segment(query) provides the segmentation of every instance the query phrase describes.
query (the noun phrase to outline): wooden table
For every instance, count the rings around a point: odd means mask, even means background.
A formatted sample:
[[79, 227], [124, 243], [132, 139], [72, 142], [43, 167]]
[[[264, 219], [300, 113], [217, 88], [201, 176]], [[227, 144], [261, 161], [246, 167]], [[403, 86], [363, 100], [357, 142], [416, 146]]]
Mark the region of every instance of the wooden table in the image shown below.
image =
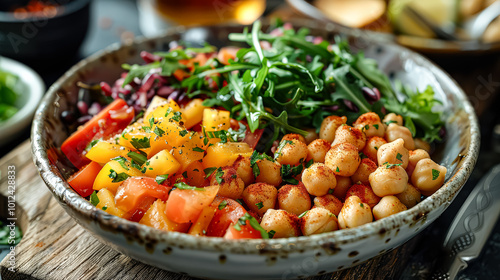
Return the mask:
[[[102, 279], [192, 279], [189, 277], [162, 270], [136, 261], [102, 244], [73, 220], [55, 200], [39, 176], [32, 160], [29, 141], [26, 141], [0, 160], [0, 169], [3, 175], [0, 180], [0, 195], [8, 196], [7, 170], [9, 166], [14, 166], [16, 171], [16, 224], [21, 227], [24, 235], [22, 240], [15, 249], [15, 272], [10, 271], [9, 256], [0, 263], [2, 279]], [[408, 256], [415, 248], [418, 241], [418, 237], [411, 240], [402, 246], [382, 256], [377, 257], [353, 268], [311, 279], [391, 279], [398, 278], [408, 261]], [[0, 209], [6, 209], [0, 198]]]

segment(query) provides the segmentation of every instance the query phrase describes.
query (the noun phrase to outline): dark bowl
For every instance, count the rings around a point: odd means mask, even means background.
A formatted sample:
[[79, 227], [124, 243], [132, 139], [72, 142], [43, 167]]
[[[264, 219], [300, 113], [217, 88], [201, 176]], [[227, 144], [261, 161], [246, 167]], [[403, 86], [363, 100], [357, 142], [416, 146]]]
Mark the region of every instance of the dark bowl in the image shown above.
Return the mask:
[[21, 61], [25, 62], [29, 61], [31, 64], [63, 61], [66, 58], [74, 56], [77, 52], [85, 37], [89, 26], [90, 6], [90, 0], [55, 0], [54, 3], [59, 5], [57, 12], [54, 17], [44, 17], [38, 14], [30, 14], [24, 19], [16, 18], [11, 10], [14, 7], [19, 7], [29, 1], [22, 1], [2, 0], [0, 6], [0, 55], [6, 56]]

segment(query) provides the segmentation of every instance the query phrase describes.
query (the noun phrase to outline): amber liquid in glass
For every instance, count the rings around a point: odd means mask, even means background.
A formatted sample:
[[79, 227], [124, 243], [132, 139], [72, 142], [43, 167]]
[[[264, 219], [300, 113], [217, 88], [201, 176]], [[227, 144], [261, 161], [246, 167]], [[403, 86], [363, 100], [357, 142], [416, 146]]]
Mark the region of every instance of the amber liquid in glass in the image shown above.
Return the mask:
[[261, 16], [265, 9], [266, 5], [266, 0], [154, 0], [155, 5], [160, 14], [168, 20], [181, 25], [208, 25], [222, 23], [232, 23], [249, 24]]

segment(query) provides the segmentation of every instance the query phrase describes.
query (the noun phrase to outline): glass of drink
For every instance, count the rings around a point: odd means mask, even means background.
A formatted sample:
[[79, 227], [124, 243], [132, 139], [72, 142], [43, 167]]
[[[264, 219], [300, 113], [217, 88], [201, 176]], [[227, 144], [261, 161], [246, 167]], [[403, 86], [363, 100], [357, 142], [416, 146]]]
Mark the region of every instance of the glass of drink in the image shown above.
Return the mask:
[[190, 26], [203, 25], [211, 25], [223, 23], [229, 23], [250, 24], [262, 15], [266, 7], [266, 0], [138, 0], [141, 32], [147, 36], [152, 36], [157, 34], [168, 27], [178, 25]]

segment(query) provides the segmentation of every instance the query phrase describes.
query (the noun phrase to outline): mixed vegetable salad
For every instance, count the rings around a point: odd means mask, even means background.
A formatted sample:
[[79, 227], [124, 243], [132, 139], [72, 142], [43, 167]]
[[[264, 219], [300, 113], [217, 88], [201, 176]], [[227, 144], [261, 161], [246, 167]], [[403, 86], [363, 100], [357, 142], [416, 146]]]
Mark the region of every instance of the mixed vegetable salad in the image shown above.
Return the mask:
[[77, 118], [81, 126], [62, 144], [61, 149], [78, 171], [67, 180], [73, 189], [97, 207], [113, 215], [163, 230], [185, 232], [193, 235], [232, 238], [276, 238], [315, 234], [358, 226], [408, 209], [441, 187], [447, 170], [430, 159], [430, 144], [441, 139], [444, 132], [441, 113], [431, 110], [438, 103], [430, 86], [421, 92], [400, 86], [395, 90], [387, 77], [378, 69], [375, 61], [350, 52], [348, 44], [339, 37], [334, 44], [317, 37], [310, 36], [307, 29], [294, 30], [288, 23], [274, 28], [268, 33], [262, 32], [260, 22], [255, 22], [251, 31], [228, 35], [232, 41], [249, 44], [248, 48], [229, 46], [218, 49], [210, 45], [198, 48], [186, 47], [173, 43], [169, 51], [153, 53], [141, 52], [144, 65], [122, 65], [126, 72], [114, 84], [80, 85], [82, 89], [76, 112], [63, 112], [62, 118], [68, 121]]

